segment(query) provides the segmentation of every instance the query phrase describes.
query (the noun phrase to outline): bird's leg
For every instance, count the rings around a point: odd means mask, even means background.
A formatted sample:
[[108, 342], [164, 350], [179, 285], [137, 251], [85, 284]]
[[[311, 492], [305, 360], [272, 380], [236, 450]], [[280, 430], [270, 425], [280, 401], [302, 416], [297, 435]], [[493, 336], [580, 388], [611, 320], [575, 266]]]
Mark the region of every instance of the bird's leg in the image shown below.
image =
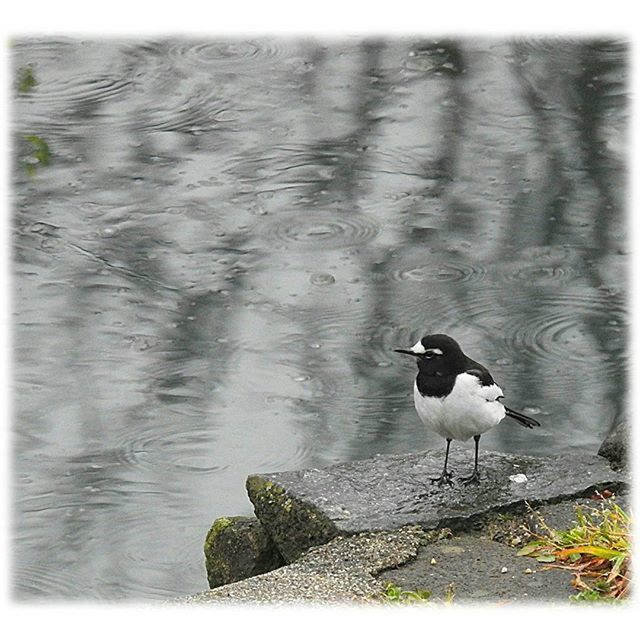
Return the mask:
[[478, 469], [478, 454], [480, 435], [474, 435], [475, 447], [475, 461], [473, 473], [468, 477], [460, 479], [463, 484], [469, 484], [473, 483], [478, 484], [480, 480], [480, 477]]
[[451, 438], [447, 438], [446, 441], [447, 442], [445, 458], [443, 471], [441, 475], [437, 478], [430, 478], [431, 481], [441, 486], [444, 484], [452, 485], [452, 473], [447, 470], [447, 466], [448, 460], [449, 450], [451, 442]]

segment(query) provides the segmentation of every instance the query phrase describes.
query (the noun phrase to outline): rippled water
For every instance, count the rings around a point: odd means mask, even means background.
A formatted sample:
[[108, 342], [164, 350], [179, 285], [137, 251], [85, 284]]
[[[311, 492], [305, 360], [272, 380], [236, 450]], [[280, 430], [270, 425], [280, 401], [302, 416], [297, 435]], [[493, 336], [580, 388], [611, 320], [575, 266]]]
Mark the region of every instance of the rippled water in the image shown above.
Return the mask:
[[[14, 152], [12, 207], [14, 431], [14, 594], [21, 599], [161, 599], [206, 589], [202, 544], [210, 523], [217, 516], [252, 513], [243, 485], [248, 475], [442, 446], [441, 439], [422, 430], [412, 406], [413, 363], [392, 352], [428, 332], [449, 332], [471, 356], [488, 364], [513, 407], [536, 415], [544, 425], [532, 432], [506, 422], [482, 438], [485, 447], [527, 455], [595, 451], [612, 424], [624, 414], [626, 401], [627, 279], [626, 165], [628, 45], [614, 41], [367, 39], [89, 40], [24, 38], [12, 43], [16, 83], [30, 68], [36, 86], [16, 88], [12, 101]], [[38, 159], [31, 135], [46, 143], [50, 161]]]

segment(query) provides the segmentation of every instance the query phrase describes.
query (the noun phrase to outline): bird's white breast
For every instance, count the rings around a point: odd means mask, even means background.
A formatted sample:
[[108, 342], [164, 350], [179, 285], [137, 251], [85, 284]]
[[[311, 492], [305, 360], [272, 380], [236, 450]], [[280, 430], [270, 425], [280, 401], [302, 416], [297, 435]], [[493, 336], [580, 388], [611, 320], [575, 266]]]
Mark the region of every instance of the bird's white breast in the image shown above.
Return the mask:
[[421, 396], [416, 383], [414, 385], [414, 401], [417, 412], [423, 424], [443, 437], [458, 440], [466, 440], [471, 437], [486, 432], [500, 422], [505, 417], [505, 408], [498, 400], [502, 395], [502, 391], [498, 385], [482, 386], [478, 378], [472, 374], [462, 373], [457, 376], [453, 389], [446, 397]]

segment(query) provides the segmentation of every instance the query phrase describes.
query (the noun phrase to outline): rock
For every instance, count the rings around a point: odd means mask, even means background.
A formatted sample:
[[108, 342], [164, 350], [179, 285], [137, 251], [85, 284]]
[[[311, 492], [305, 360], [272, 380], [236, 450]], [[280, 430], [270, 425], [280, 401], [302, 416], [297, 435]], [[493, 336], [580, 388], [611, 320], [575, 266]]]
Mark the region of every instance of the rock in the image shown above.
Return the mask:
[[[547, 565], [543, 570], [534, 556], [517, 556], [517, 551], [538, 535], [548, 535], [549, 529], [564, 530], [578, 526], [576, 514], [578, 507], [590, 511], [603, 505], [592, 498], [580, 498], [542, 505], [534, 511], [517, 514], [493, 513], [485, 521], [480, 532], [462, 532], [452, 537], [443, 537], [421, 545], [416, 556], [401, 566], [381, 572], [377, 577], [383, 581], [389, 581], [406, 590], [426, 590], [431, 592], [431, 602], [445, 601], [454, 597], [454, 602], [489, 602], [512, 603], [541, 601], [569, 603], [569, 597], [578, 593], [572, 582], [573, 572]], [[625, 489], [610, 499], [624, 509], [628, 509], [630, 496]]]
[[204, 548], [208, 583], [211, 588], [241, 580], [267, 572], [283, 565], [284, 561], [268, 533], [256, 518], [236, 516], [219, 518], [215, 520], [206, 537]]
[[[331, 519], [314, 504], [308, 504], [297, 496], [295, 491], [290, 495], [287, 489], [280, 485], [278, 479], [274, 482], [267, 478], [291, 474], [290, 472], [283, 474], [273, 474], [273, 476], [251, 475], [247, 478], [246, 487], [256, 515], [266, 528], [286, 562], [294, 562], [305, 550], [324, 544], [339, 535], [339, 530]], [[303, 474], [307, 472], [292, 472]]]
[[[524, 507], [525, 501], [533, 505], [589, 494], [596, 489], [626, 483], [626, 478], [612, 469], [605, 459], [599, 456], [577, 454], [549, 457], [527, 457], [482, 451], [480, 464], [481, 480], [480, 485], [437, 486], [428, 479], [439, 475], [443, 464], [444, 450], [407, 454], [378, 455], [373, 458], [317, 469], [248, 476], [247, 489], [256, 514], [287, 562], [292, 562], [311, 547], [323, 544], [339, 535], [351, 535], [369, 531], [389, 531], [408, 525], [419, 525], [427, 529], [468, 527], [486, 512], [513, 510]], [[450, 456], [450, 469], [457, 469], [462, 476], [470, 470], [472, 463], [467, 451], [454, 451]], [[527, 483], [513, 483], [508, 476], [525, 474]]]
[[[566, 602], [576, 591], [572, 584], [572, 572], [545, 565], [544, 570], [534, 557], [517, 555], [517, 550], [532, 537], [526, 534], [525, 540], [513, 536], [515, 532], [529, 531], [531, 515], [555, 528], [570, 528], [576, 525], [576, 504], [593, 507], [594, 499], [580, 498], [540, 506], [538, 515], [529, 512], [508, 514], [494, 512], [483, 519], [483, 525], [477, 532], [462, 531], [456, 534], [447, 529], [424, 531], [419, 527], [405, 527], [396, 531], [363, 533], [347, 537], [338, 536], [326, 544], [311, 549], [294, 562], [269, 572], [203, 592], [172, 600], [173, 604], [282, 603], [323, 603], [388, 602], [383, 596], [389, 582], [404, 590], [430, 592], [428, 603], [455, 602], [515, 603], [524, 602]], [[615, 502], [626, 508], [630, 497], [626, 491], [615, 495]]]
[[382, 582], [390, 582], [405, 590], [425, 590], [431, 593], [430, 602], [482, 603], [569, 602], [569, 597], [576, 591], [571, 585], [572, 573], [562, 569], [550, 569], [540, 570], [540, 565], [535, 558], [517, 556], [516, 549], [482, 537], [466, 533], [462, 533], [451, 540], [439, 541], [419, 549], [417, 556], [401, 567], [383, 571], [378, 577]]
[[419, 528], [408, 527], [397, 531], [389, 532], [366, 533], [346, 538], [338, 537], [327, 544], [310, 550], [295, 562], [270, 572], [238, 582], [175, 600], [179, 604], [242, 602], [277, 603], [342, 602], [368, 602], [381, 598], [385, 583], [374, 577], [383, 570], [396, 567], [415, 557], [424, 535]]
[[614, 469], [620, 469], [628, 467], [628, 453], [631, 434], [630, 423], [623, 421], [614, 426], [614, 427], [605, 438], [598, 452], [599, 455], [609, 460]]

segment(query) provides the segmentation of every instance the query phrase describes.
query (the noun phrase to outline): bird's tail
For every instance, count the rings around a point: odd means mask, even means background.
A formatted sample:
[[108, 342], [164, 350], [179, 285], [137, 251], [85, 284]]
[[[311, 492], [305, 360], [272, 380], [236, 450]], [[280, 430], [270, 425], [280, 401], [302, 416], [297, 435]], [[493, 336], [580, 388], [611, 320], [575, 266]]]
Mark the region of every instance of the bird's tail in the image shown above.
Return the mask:
[[506, 411], [506, 416], [514, 419], [524, 426], [530, 428], [540, 426], [540, 423], [536, 420], [532, 418], [508, 408], [509, 407], [505, 407]]

